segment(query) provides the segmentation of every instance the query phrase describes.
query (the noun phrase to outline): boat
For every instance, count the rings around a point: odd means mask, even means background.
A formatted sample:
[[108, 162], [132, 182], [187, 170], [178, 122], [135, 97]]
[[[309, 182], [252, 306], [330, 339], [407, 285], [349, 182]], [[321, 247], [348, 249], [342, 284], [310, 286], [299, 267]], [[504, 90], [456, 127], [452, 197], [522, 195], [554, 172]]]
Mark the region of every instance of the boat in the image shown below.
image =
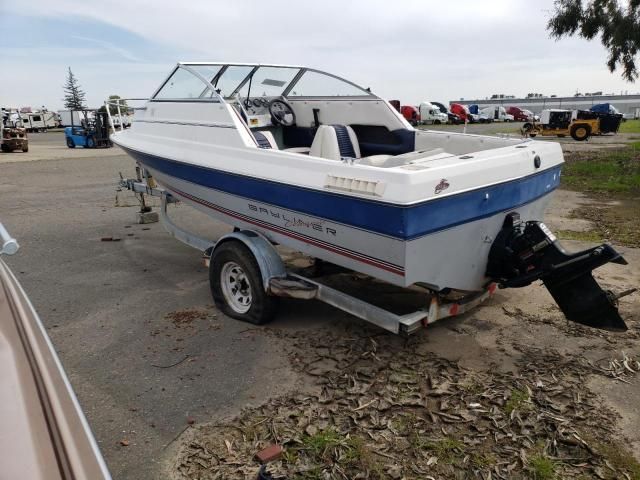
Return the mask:
[[[567, 254], [541, 221], [552, 194], [559, 185], [563, 161], [560, 144], [527, 139], [414, 129], [390, 104], [367, 88], [330, 73], [302, 66], [213, 62], [180, 62], [135, 115], [131, 128], [115, 131], [110, 138], [138, 162], [147, 193], [155, 181], [166, 193], [239, 230], [254, 232], [272, 244], [281, 244], [317, 259], [402, 287], [419, 286], [435, 294], [484, 292], [493, 285], [523, 286], [542, 278], [567, 317], [589, 325], [617, 330], [626, 328], [613, 302], [594, 281], [590, 270], [608, 261], [625, 262], [609, 244], [576, 254]], [[239, 305], [226, 311], [240, 319], [256, 296], [236, 299]], [[230, 282], [247, 281], [241, 269], [223, 273]], [[222, 287], [212, 280], [213, 296], [225, 304]]]
[[0, 418], [4, 430], [0, 438], [0, 451], [1, 477], [9, 479], [56, 480], [82, 479], [112, 480], [105, 461], [56, 351], [38, 314], [16, 276], [4, 261], [2, 256], [17, 254], [20, 245], [0, 222], [0, 341], [2, 346], [0, 350], [0, 396], [2, 403]]

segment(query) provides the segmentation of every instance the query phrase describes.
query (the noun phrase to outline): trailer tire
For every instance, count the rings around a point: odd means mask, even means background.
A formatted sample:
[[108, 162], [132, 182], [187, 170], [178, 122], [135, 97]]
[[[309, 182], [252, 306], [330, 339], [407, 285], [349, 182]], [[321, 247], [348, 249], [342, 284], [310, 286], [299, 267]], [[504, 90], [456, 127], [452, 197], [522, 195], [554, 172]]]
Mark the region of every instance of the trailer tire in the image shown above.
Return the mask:
[[591, 129], [589, 125], [585, 124], [576, 124], [571, 127], [570, 134], [573, 139], [577, 141], [583, 141], [588, 139], [591, 133]]
[[68, 137], [66, 139], [66, 143], [69, 149], [70, 148], [75, 148], [75, 144], [72, 138]]
[[210, 263], [209, 274], [211, 292], [216, 306], [226, 315], [232, 318], [258, 325], [266, 323], [274, 317], [278, 308], [279, 298], [270, 295], [265, 291], [259, 266], [252, 252], [238, 241], [227, 241], [214, 250]]

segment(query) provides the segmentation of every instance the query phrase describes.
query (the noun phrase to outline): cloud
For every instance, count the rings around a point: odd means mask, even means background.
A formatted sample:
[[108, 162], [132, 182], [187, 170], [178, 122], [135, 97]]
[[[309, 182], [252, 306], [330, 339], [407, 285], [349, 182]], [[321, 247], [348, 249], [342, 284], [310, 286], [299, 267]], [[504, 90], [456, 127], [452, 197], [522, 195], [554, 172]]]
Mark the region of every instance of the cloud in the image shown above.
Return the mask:
[[133, 62], [137, 62], [141, 60], [127, 49], [117, 46], [112, 43], [105, 41], [87, 37], [74, 35], [72, 38], [82, 41], [86, 42], [93, 43], [100, 46], [107, 51], [112, 52], [124, 59], [129, 60]]
[[[127, 95], [126, 89], [138, 95], [147, 87], [150, 94], [177, 60], [221, 60], [309, 65], [332, 72], [374, 89], [380, 95], [413, 104], [425, 99], [445, 101], [460, 98], [485, 97], [494, 93], [523, 94], [533, 91], [568, 95], [576, 90], [618, 90], [631, 88], [616, 74], [610, 75], [605, 66], [606, 52], [598, 42], [569, 39], [558, 42], [549, 39], [545, 27], [554, 1], [494, 0], [461, 0], [446, 2], [431, 0], [326, 0], [319, 2], [284, 0], [261, 2], [250, 0], [191, 0], [187, 2], [112, 0], [107, 2], [66, 0], [30, 0], [27, 6], [13, 2], [0, 3], [0, 16], [27, 15], [55, 24], [74, 18], [74, 23], [107, 25], [110, 33], [99, 37], [86, 32], [74, 34], [87, 50], [79, 55], [81, 62], [72, 62], [61, 53], [55, 60], [74, 66], [93, 103], [99, 102], [98, 94], [107, 91]], [[27, 93], [26, 88], [38, 89], [30, 79], [23, 79], [19, 92]], [[105, 61], [113, 64], [107, 74], [99, 74]], [[151, 65], [145, 72], [136, 70], [139, 63]], [[94, 47], [102, 51], [92, 59], [88, 58]], [[120, 81], [114, 86], [106, 83], [119, 77]]]

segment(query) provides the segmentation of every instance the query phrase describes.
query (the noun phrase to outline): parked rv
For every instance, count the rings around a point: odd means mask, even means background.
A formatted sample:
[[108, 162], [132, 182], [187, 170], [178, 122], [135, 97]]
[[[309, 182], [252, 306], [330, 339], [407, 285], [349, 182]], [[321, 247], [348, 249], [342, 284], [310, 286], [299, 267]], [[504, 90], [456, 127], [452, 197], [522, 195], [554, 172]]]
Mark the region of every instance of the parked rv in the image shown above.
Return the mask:
[[448, 114], [441, 112], [440, 108], [428, 102], [422, 102], [419, 107], [419, 124], [442, 124], [447, 123], [448, 119]]
[[58, 126], [56, 115], [54, 112], [37, 112], [35, 113], [21, 113], [20, 115], [25, 129], [29, 132], [43, 132], [50, 128], [54, 128]]

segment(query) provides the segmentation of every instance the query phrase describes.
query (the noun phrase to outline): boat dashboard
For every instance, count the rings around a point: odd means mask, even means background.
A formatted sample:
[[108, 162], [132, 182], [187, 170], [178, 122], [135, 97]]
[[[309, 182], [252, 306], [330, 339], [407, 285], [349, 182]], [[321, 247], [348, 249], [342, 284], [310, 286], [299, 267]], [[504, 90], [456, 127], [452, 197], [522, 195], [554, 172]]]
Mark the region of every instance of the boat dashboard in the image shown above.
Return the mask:
[[245, 114], [247, 125], [251, 128], [261, 128], [274, 126], [269, 108], [270, 102], [279, 97], [274, 97], [260, 96], [262, 97], [246, 98], [238, 97], [238, 104], [240, 107], [241, 114]]

